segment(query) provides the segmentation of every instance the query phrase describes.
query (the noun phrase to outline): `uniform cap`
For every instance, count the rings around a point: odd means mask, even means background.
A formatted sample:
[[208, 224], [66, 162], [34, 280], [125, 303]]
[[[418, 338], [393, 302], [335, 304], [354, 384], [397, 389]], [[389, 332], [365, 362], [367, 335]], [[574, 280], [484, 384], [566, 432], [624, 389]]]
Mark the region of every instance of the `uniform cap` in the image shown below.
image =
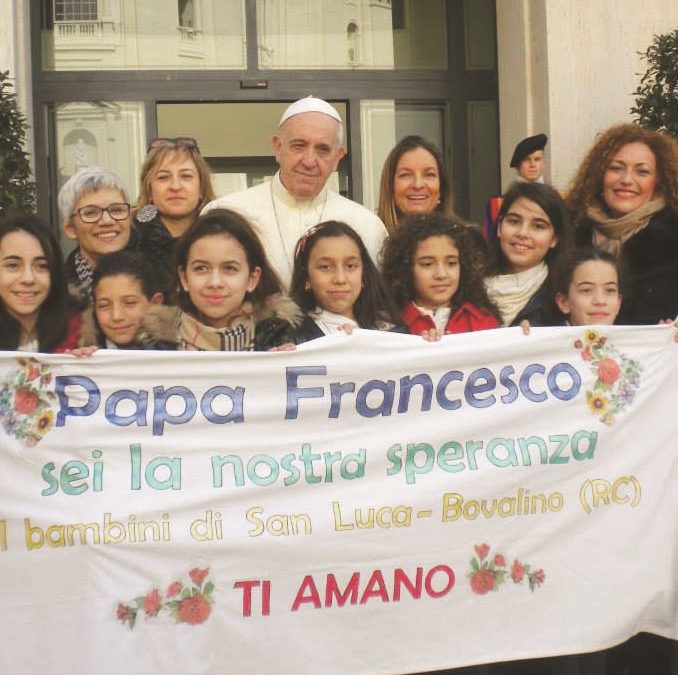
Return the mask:
[[548, 141], [548, 137], [545, 134], [541, 133], [536, 135], [528, 137], [522, 140], [517, 144], [510, 162], [510, 167], [514, 168], [519, 165], [522, 160], [530, 154], [539, 150], [543, 150]]

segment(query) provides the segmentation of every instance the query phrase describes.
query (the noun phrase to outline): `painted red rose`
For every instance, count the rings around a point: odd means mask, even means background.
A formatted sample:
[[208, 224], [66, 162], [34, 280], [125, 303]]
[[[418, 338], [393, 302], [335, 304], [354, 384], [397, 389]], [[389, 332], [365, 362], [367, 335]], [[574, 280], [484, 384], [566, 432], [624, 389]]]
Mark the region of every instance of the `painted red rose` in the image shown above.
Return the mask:
[[490, 570], [484, 569], [480, 569], [475, 572], [471, 578], [470, 583], [473, 592], [483, 595], [495, 589], [495, 579], [494, 575]]
[[154, 589], [145, 596], [144, 602], [144, 611], [146, 615], [152, 617], [157, 615], [160, 609], [161, 597], [158, 589]]
[[606, 357], [601, 359], [598, 366], [598, 378], [603, 384], [610, 385], [617, 381], [621, 373], [621, 369], [618, 363], [613, 358]]
[[171, 598], [178, 594], [181, 590], [183, 585], [180, 581], [175, 581], [167, 588], [166, 593], [167, 598]]
[[511, 568], [511, 577], [514, 583], [521, 583], [523, 579], [524, 575], [524, 568], [522, 564], [518, 560], [514, 560], [514, 562]]
[[192, 625], [202, 624], [207, 619], [211, 611], [211, 607], [203, 595], [198, 595], [184, 599], [179, 603], [178, 614], [179, 621]]
[[539, 584], [540, 584], [544, 583], [545, 579], [545, 574], [544, 570], [540, 568], [540, 569], [536, 570], [533, 576], [534, 583]]
[[130, 615], [129, 608], [125, 605], [123, 603], [119, 603], [117, 609], [116, 613], [117, 619], [124, 623], [129, 619]]
[[475, 545], [474, 547], [476, 554], [481, 561], [485, 559], [489, 552], [490, 546], [484, 543], [479, 545]]
[[14, 407], [16, 411], [22, 414], [32, 414], [35, 410], [39, 402], [39, 399], [37, 395], [26, 388], [19, 388], [15, 395]]
[[498, 567], [502, 567], [506, 565], [506, 562], [504, 556], [500, 554], [498, 554], [494, 556], [494, 565]]
[[592, 358], [592, 353], [589, 346], [585, 346], [587, 347], [583, 351], [582, 349], [581, 355], [582, 359], [586, 361], [591, 361], [593, 357]]
[[195, 568], [189, 571], [189, 576], [195, 585], [200, 586], [203, 582], [209, 572], [209, 568], [199, 569], [201, 568]]
[[574, 341], [574, 347], [577, 349], [581, 349], [583, 345], [582, 341], [578, 339]]

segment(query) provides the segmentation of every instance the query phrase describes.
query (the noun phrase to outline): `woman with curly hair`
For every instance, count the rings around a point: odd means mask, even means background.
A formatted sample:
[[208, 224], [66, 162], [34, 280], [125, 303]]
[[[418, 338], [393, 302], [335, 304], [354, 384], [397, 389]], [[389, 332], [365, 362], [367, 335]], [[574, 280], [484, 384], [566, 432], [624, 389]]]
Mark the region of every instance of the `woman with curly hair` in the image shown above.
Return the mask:
[[401, 310], [403, 318], [411, 333], [435, 339], [444, 334], [468, 332], [499, 327], [499, 313], [489, 299], [483, 285], [484, 267], [484, 255], [469, 229], [434, 211], [427, 215], [409, 217], [385, 243], [382, 264], [382, 274], [385, 282]]
[[623, 124], [611, 128], [600, 135], [580, 166], [567, 199], [567, 205], [572, 215], [577, 243], [599, 247], [617, 256], [625, 269], [625, 293], [618, 320], [619, 324], [652, 324], [664, 319], [673, 318], [678, 314], [678, 165], [675, 139], [631, 124]]

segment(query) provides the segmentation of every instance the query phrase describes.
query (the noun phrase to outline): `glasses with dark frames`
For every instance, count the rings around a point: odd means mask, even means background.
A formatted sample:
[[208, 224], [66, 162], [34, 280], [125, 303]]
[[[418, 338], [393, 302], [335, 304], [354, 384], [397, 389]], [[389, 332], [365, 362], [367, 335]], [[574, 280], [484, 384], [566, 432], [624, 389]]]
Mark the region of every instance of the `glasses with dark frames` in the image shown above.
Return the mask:
[[191, 137], [183, 137], [169, 138], [159, 137], [151, 140], [148, 145], [147, 152], [162, 147], [176, 147], [185, 148], [190, 150], [194, 150], [199, 154], [199, 148], [196, 140]]
[[94, 205], [87, 205], [78, 209], [70, 215], [74, 216], [77, 214], [84, 223], [92, 224], [100, 221], [104, 212], [108, 213], [111, 219], [118, 221], [124, 220], [129, 216], [131, 207], [129, 203], [114, 203], [104, 208]]

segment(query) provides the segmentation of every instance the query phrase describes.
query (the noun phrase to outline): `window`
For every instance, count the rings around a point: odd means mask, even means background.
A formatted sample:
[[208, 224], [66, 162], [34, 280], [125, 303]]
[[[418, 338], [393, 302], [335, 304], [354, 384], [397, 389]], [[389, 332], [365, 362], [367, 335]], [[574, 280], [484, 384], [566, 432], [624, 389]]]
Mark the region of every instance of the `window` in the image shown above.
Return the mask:
[[495, 0], [175, 0], [32, 0], [29, 4], [32, 24], [31, 40], [40, 52], [34, 63], [33, 101], [36, 143], [35, 160], [39, 207], [43, 212], [54, 211], [53, 198], [64, 181], [80, 166], [97, 163], [116, 168], [133, 189], [149, 137], [195, 135], [214, 172], [219, 195], [263, 181], [277, 169], [269, 141], [286, 104], [308, 94], [335, 101], [345, 119], [348, 154], [333, 177], [333, 189], [375, 208], [382, 162], [395, 142], [408, 133], [420, 133], [440, 146], [454, 180], [456, 211], [477, 221], [487, 196], [498, 193], [498, 170]]
[[348, 61], [349, 65], [357, 65], [359, 60], [358, 51], [358, 47], [359, 33], [357, 24], [354, 22], [350, 22], [347, 28], [348, 56]]
[[96, 21], [98, 18], [97, 0], [54, 0], [54, 18], [56, 22], [65, 21]]
[[178, 4], [179, 24], [180, 28], [195, 30], [197, 27], [195, 13], [195, 4], [194, 0], [179, 0]]

